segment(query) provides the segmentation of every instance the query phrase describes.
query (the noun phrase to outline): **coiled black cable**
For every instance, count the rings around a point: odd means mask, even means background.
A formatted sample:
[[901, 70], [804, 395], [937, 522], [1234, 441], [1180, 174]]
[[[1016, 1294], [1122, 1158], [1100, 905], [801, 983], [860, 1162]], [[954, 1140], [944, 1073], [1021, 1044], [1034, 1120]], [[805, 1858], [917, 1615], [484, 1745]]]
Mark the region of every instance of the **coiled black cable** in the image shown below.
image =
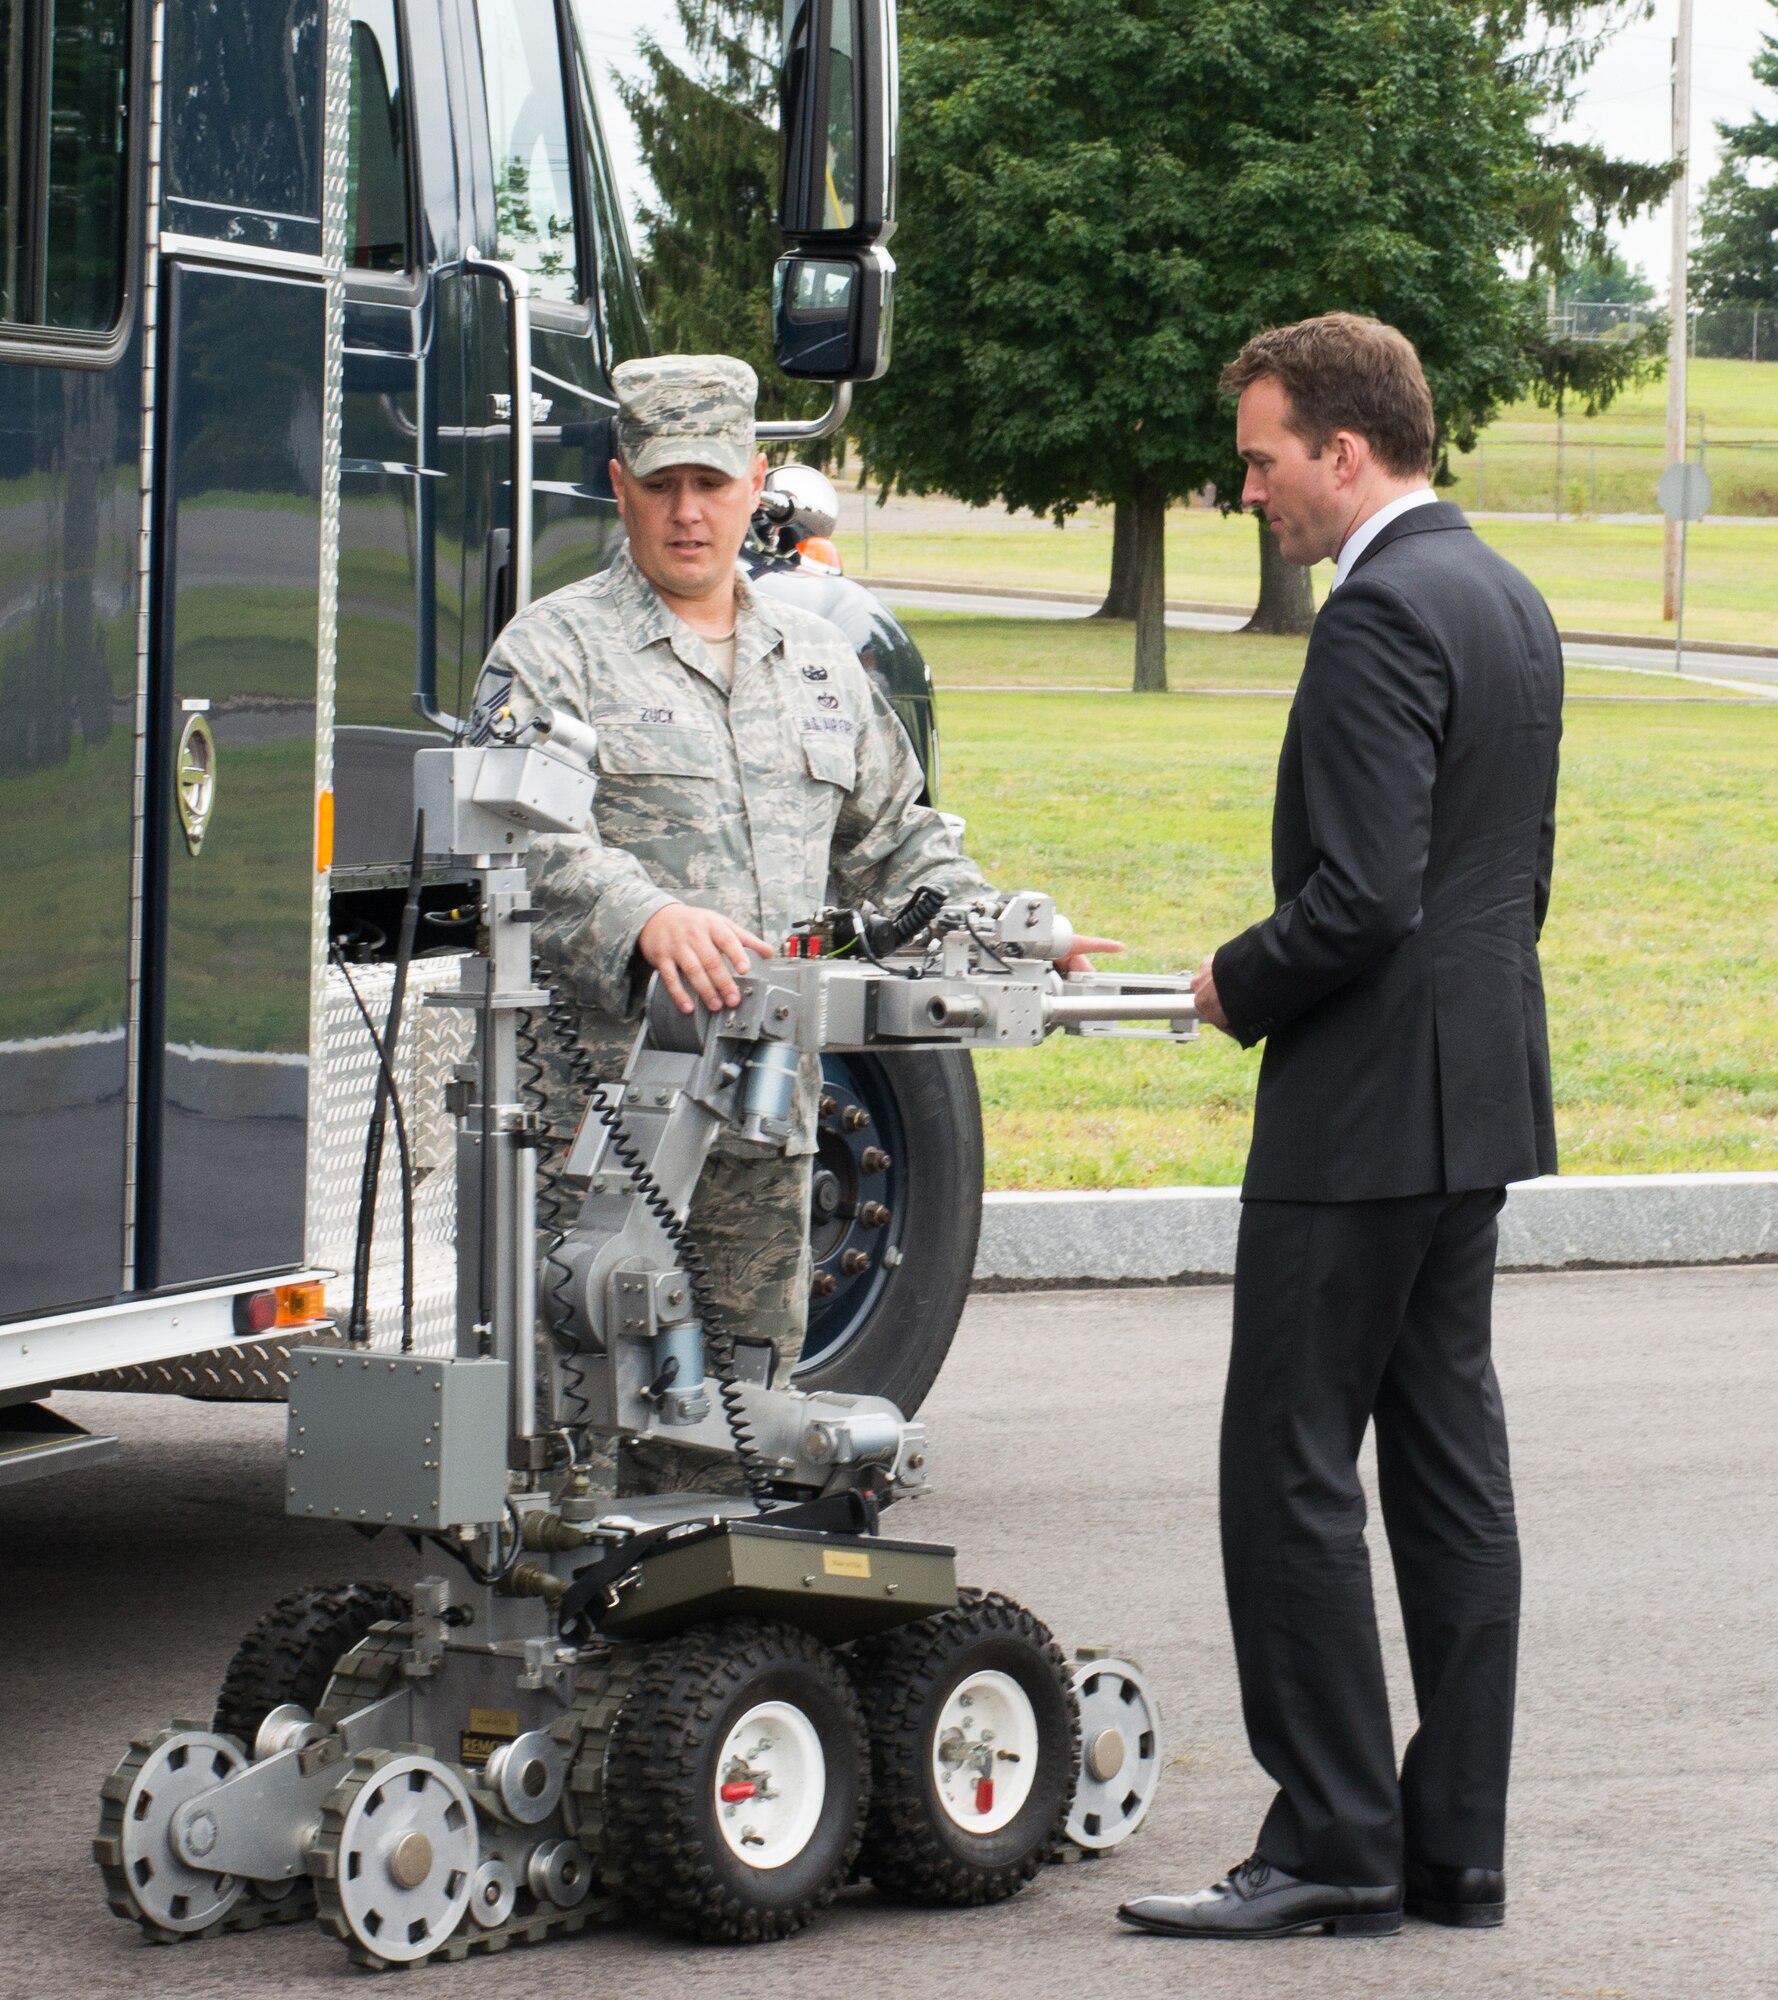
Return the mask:
[[915, 890], [893, 918], [872, 920], [866, 925], [870, 946], [875, 954], [887, 956], [900, 949], [930, 924], [943, 908], [946, 900], [945, 893], [931, 884]]
[[589, 1100], [590, 1107], [607, 1129], [610, 1150], [630, 1176], [633, 1186], [675, 1249], [686, 1272], [703, 1329], [706, 1367], [715, 1380], [748, 1493], [763, 1513], [775, 1502], [771, 1470], [760, 1452], [749, 1423], [735, 1362], [735, 1339], [722, 1318], [701, 1252], [683, 1221], [679, 1218], [623, 1127], [617, 1110], [606, 1100], [602, 1085]]
[[[585, 1382], [585, 1356], [570, 1327], [571, 1310], [566, 1294], [574, 1273], [558, 1254], [567, 1237], [568, 1200], [562, 1171], [568, 1142], [550, 1126], [546, 1131], [546, 1147], [538, 1162], [538, 1219], [547, 1239], [544, 1260], [547, 1276], [541, 1291], [544, 1324], [560, 1354], [558, 1380], [566, 1403], [557, 1413], [560, 1422], [568, 1427], [584, 1424], [592, 1406]], [[534, 964], [534, 978], [550, 997], [544, 1017], [575, 1091], [590, 1100], [599, 1085], [596, 1071], [579, 1040], [576, 1020], [550, 969]], [[519, 1017], [533, 1052], [540, 1048], [529, 1012]], [[537, 1087], [541, 1093], [542, 1063], [537, 1061]]]
[[[714, 1378], [748, 1493], [762, 1512], [775, 1502], [771, 1469], [760, 1450], [749, 1423], [735, 1361], [735, 1336], [725, 1323], [698, 1246], [630, 1138], [579, 1038], [574, 1017], [549, 970], [538, 968], [538, 978], [551, 997], [547, 1015], [555, 1041], [567, 1061], [576, 1087], [606, 1130], [609, 1149], [629, 1176], [633, 1187], [674, 1248], [685, 1271], [703, 1330], [707, 1372]], [[544, 1292], [566, 1319], [567, 1307], [561, 1293], [574, 1274], [553, 1255], [564, 1238], [560, 1235], [546, 1260], [562, 1273]], [[552, 1307], [546, 1304], [546, 1324]]]

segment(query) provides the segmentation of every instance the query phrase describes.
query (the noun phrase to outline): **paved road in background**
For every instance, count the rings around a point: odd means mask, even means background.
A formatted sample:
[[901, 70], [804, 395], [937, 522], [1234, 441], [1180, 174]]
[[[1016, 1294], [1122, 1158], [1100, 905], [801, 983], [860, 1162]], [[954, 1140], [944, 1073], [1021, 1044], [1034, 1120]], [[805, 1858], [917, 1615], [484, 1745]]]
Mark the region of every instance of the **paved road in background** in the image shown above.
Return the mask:
[[[957, 1542], [964, 1579], [1009, 1590], [1047, 1616], [1067, 1645], [1108, 1641], [1141, 1657], [1164, 1700], [1172, 1762], [1149, 1826], [1108, 1860], [1052, 1870], [1011, 1905], [965, 1913], [899, 1909], [861, 1889], [785, 1945], [716, 1950], [629, 1928], [418, 1973], [403, 1993], [507, 2000], [553, 1990], [635, 2000], [832, 2000], [865, 1993], [923, 2000], [1017, 1992], [1021, 2000], [1446, 2000], [1772, 2000], [1778, 1971], [1778, 1269], [1508, 1277], [1500, 1285], [1498, 1345], [1526, 1540], [1527, 1602], [1507, 1928], [1470, 1935], [1413, 1925], [1393, 1940], [1209, 1947], [1127, 1934], [1111, 1921], [1118, 1900], [1156, 1886], [1195, 1886], [1245, 1854], [1268, 1797], [1241, 1735], [1216, 1557], [1213, 1449], [1231, 1306], [1225, 1287], [978, 1296], [930, 1404], [937, 1492], [899, 1513], [904, 1530]], [[177, 1714], [206, 1715], [234, 1640], [268, 1602], [303, 1583], [349, 1575], [411, 1576], [406, 1549], [282, 1517], [278, 1409], [68, 1396], [70, 1410], [119, 1431], [126, 1451], [117, 1465], [0, 1493], [5, 1739], [0, 1842], [7, 1893], [0, 1993], [26, 2000], [351, 1995], [362, 1977], [314, 1926], [153, 1949], [105, 1910], [88, 1850], [99, 1782], [134, 1732]], [[1398, 1704], [1408, 1683], [1392, 1615], [1385, 1625]]]
[[[960, 612], [978, 615], [1066, 620], [1087, 617], [1092, 607], [1079, 602], [1002, 594], [870, 585], [891, 608]], [[1671, 648], [1664, 654], [1649, 647], [1572, 641], [1563, 647], [1569, 661], [1637, 670], [1651, 675], [1650, 694], [1682, 691], [1683, 681], [1672, 672]], [[1747, 658], [1687, 646], [1683, 654], [1685, 672], [1719, 682], [1755, 683], [1754, 692], [1778, 686], [1778, 659]], [[1246, 615], [1171, 610], [1165, 614], [1168, 627], [1231, 633], [1245, 625]]]

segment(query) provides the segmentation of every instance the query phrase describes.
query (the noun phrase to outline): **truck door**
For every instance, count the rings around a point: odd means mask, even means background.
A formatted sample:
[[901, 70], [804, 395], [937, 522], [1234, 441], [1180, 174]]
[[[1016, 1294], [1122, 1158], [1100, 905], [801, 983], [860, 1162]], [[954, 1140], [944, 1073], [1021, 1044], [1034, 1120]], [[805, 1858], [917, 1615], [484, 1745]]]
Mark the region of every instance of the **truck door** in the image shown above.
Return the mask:
[[0, 0], [0, 843], [9, 869], [0, 971], [0, 1319], [110, 1299], [121, 1284], [125, 1239], [127, 1056], [141, 366], [133, 303], [140, 288], [130, 162], [143, 52], [132, 44], [128, 0]]
[[[608, 231], [600, 227], [600, 199], [610, 201], [608, 168], [567, 0], [479, 0], [476, 12], [486, 123], [484, 144], [476, 146], [476, 220], [482, 252], [525, 271], [532, 294], [533, 412], [536, 429], [532, 505], [535, 596], [542, 596], [605, 566], [620, 537], [606, 471], [610, 364], [645, 348], [634, 286]], [[478, 633], [484, 653], [512, 610], [505, 560], [511, 533], [511, 445], [504, 418], [513, 389], [504, 297], [498, 281], [482, 278], [477, 285], [468, 372], [472, 406], [479, 401], [490, 428], [479, 451], [490, 551]]]
[[160, 593], [151, 683], [138, 1282], [146, 1287], [185, 1286], [297, 1265], [303, 1257], [315, 826], [317, 695], [322, 603], [322, 474], [326, 306], [321, 257], [323, 0], [232, 0], [228, 6], [174, 5], [169, 24], [160, 250], [156, 560]]
[[440, 740], [415, 704], [454, 714], [458, 710], [464, 555], [464, 408], [462, 308], [468, 282], [453, 268], [459, 211], [447, 53], [439, 8], [390, 0], [349, 0], [350, 66], [338, 657], [334, 769], [337, 816], [335, 888], [405, 868], [413, 841], [412, 760], [417, 747]]

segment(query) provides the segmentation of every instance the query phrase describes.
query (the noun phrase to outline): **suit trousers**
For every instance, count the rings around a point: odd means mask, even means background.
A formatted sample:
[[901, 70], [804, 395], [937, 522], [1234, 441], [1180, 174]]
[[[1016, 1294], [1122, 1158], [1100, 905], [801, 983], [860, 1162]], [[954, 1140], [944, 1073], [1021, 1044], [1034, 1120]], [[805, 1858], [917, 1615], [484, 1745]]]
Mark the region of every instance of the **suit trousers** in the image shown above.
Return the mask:
[[[1309, 1881], [1358, 1886], [1402, 1882], [1405, 1859], [1450, 1867], [1501, 1868], [1515, 1689], [1520, 1566], [1503, 1411], [1490, 1351], [1492, 1287], [1502, 1189], [1343, 1203], [1245, 1202], [1239, 1229], [1232, 1346], [1221, 1439], [1221, 1525], [1226, 1585], [1246, 1724], [1254, 1756], [1279, 1787], [1256, 1848], [1272, 1866]], [[1367, 1509], [1356, 1466], [1367, 1425], [1375, 1422], [1378, 1490], [1403, 1614], [1419, 1722], [1397, 1773], [1364, 1529]]]

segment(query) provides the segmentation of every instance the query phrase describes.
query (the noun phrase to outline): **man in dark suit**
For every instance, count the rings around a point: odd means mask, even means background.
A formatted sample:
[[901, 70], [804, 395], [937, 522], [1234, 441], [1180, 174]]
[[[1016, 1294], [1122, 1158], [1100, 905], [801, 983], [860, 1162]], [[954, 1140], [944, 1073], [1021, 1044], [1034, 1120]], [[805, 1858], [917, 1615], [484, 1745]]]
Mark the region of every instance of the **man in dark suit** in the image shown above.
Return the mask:
[[[1243, 501], [1262, 510], [1288, 560], [1338, 559], [1332, 591], [1317, 619], [1280, 756], [1273, 828], [1274, 911], [1206, 959], [1196, 981], [1200, 1016], [1248, 1046], [1265, 1041], [1243, 1198], [1222, 1443], [1221, 1512], [1225, 1575], [1245, 1717], [1254, 1754], [1279, 1787], [1251, 1858], [1206, 1891], [1138, 1898], [1118, 1913], [1137, 1927], [1187, 1936], [1390, 1933], [1407, 1912], [1446, 1924], [1491, 1925], [1504, 1918], [1503, 1840], [1514, 1695], [1520, 1571], [1504, 1421], [1490, 1350], [1490, 1298], [1504, 1186], [1556, 1165], [1538, 941], [1550, 888], [1562, 692], [1560, 643], [1540, 594], [1430, 491], [1433, 409], [1414, 348], [1392, 327], [1338, 313], [1258, 335], [1225, 373], [1247, 475]], [[1357, 1458], [1368, 1423], [1375, 1423], [1379, 1493], [1404, 1616], [1419, 1722], [1397, 1773], [1372, 1597]]]

